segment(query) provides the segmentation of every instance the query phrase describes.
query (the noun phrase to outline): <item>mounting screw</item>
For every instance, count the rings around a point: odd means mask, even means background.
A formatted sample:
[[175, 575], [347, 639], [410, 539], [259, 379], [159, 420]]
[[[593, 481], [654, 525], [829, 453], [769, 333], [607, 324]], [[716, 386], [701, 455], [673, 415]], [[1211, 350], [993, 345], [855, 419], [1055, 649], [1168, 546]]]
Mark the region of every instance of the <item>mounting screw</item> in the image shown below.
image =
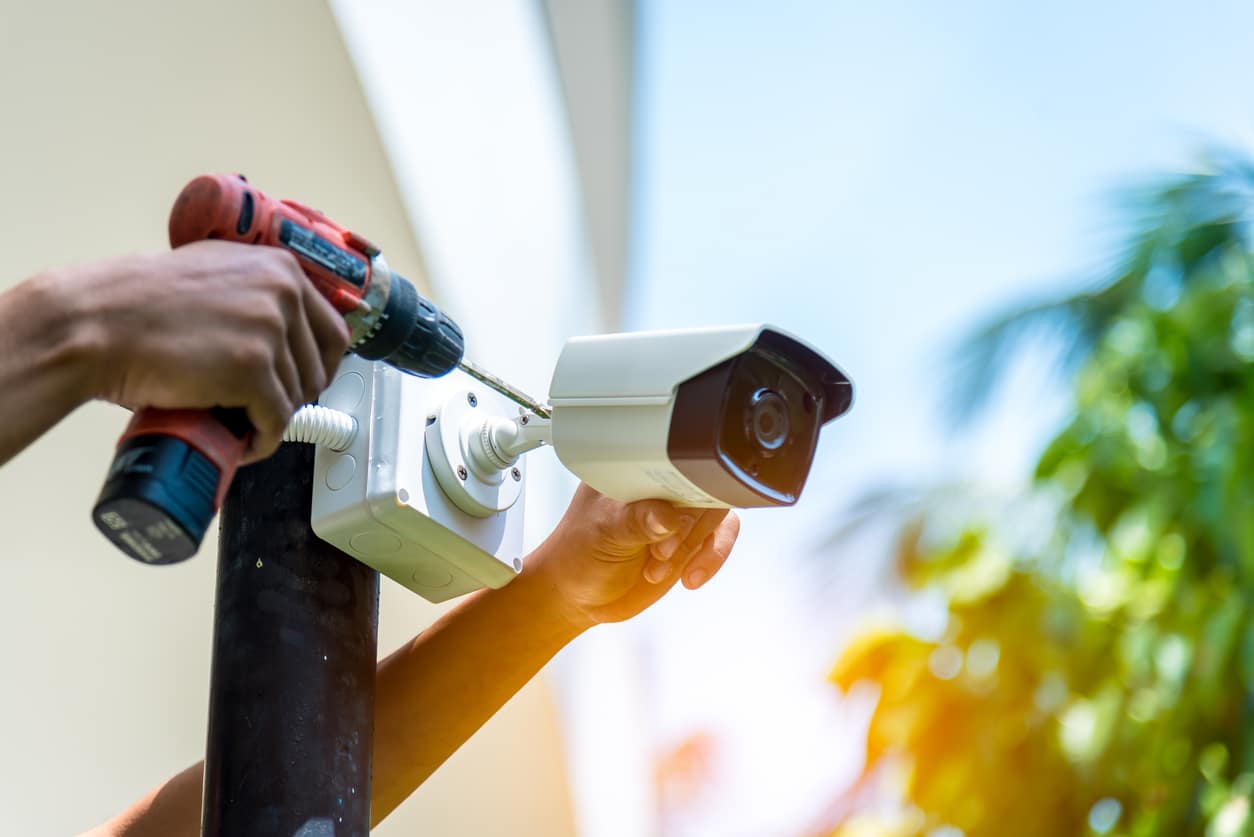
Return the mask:
[[513, 467], [511, 470], [511, 474], [512, 478], [516, 481], [521, 481], [522, 475], [520, 469], [517, 467]]
[[478, 400], [476, 395], [472, 392], [467, 394], [467, 399], [468, 403], [472, 408], [477, 406]]
[[459, 478], [464, 481], [468, 479], [468, 471], [464, 465], [459, 465], [457, 468], [457, 474]]
[[526, 414], [520, 417], [520, 424], [525, 425], [529, 423], [529, 418]]

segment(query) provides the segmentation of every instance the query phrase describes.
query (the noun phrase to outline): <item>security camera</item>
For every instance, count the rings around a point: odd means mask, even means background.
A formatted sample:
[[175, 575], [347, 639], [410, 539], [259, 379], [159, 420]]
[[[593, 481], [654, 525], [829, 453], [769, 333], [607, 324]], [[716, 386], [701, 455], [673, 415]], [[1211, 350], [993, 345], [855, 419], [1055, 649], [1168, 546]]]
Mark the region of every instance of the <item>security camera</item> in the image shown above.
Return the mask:
[[737, 326], [603, 335], [570, 339], [563, 349], [553, 375], [550, 390], [552, 446], [565, 467], [594, 488], [623, 502], [655, 497], [694, 507], [754, 507], [791, 505], [798, 500], [810, 470], [821, 426], [846, 413], [853, 401], [853, 386], [847, 375], [815, 349], [793, 335], [767, 325]]
[[311, 522], [316, 534], [430, 600], [442, 601], [482, 587], [502, 587], [521, 569], [525, 453], [551, 445], [564, 467], [601, 492], [624, 501], [658, 497], [693, 507], [791, 506], [798, 499], [811, 467], [820, 427], [848, 411], [854, 394], [848, 377], [814, 348], [775, 327], [752, 325], [573, 338], [563, 349], [552, 378], [548, 408], [524, 397], [535, 409], [524, 409], [481, 379], [458, 370], [438, 380], [422, 380], [356, 357], [347, 357], [320, 402], [343, 419], [343, 440], [315, 432], [307, 441], [317, 440]]

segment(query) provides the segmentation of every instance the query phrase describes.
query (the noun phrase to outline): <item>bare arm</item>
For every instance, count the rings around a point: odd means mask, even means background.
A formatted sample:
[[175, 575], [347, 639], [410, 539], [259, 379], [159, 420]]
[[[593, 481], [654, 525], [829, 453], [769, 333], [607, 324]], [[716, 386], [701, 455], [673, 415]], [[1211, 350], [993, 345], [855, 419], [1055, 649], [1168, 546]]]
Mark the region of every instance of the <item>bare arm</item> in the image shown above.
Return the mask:
[[[376, 694], [372, 787], [372, 825], [381, 822], [571, 640], [596, 623], [625, 620], [653, 604], [681, 579], [689, 589], [703, 585], [726, 561], [738, 533], [738, 518], [721, 511], [685, 511], [656, 500], [624, 505], [582, 486], [555, 532], [527, 558], [525, 571], [505, 588], [474, 593], [425, 631], [379, 663]], [[115, 819], [90, 834], [95, 837], [197, 837], [203, 766], [197, 765], [162, 786]]]
[[85, 833], [79, 837], [200, 837], [201, 807], [204, 765], [202, 761], [188, 768], [157, 787], [116, 817]]
[[0, 296], [0, 416], [0, 465], [8, 460], [84, 402], [98, 397], [130, 406], [193, 408], [219, 405], [244, 407], [258, 432], [249, 459], [271, 454], [293, 409], [321, 392], [347, 346], [348, 334], [343, 318], [317, 293], [289, 254], [270, 248], [208, 240], [163, 253], [132, 255], [98, 263], [52, 270], [26, 280]]
[[667, 503], [651, 500], [624, 506], [582, 485], [554, 533], [527, 558], [525, 571], [504, 589], [479, 591], [380, 664], [377, 687], [371, 824], [377, 824], [407, 797], [571, 640], [596, 623], [626, 620], [660, 599], [682, 576], [687, 587], [699, 587], [724, 564], [740, 528], [737, 518], [722, 511], [679, 510]]
[[5, 395], [0, 401], [0, 465], [8, 460], [90, 397], [94, 362], [93, 350], [85, 334], [77, 327], [62, 301], [56, 299], [53, 283], [44, 276], [24, 282], [0, 297], [0, 389]]
[[554, 656], [581, 631], [548, 607], [546, 591], [538, 588], [536, 579], [523, 577], [502, 589], [479, 591], [379, 664], [377, 684], [372, 786], [372, 826], [398, 806]]

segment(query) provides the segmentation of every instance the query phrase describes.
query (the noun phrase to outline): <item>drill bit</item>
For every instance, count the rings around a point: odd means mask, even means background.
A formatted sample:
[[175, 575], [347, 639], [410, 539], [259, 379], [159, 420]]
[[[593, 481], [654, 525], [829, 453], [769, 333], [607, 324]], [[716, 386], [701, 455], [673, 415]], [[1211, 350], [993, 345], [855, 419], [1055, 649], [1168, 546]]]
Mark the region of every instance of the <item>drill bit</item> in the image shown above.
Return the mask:
[[471, 376], [515, 403], [545, 419], [552, 418], [550, 409], [500, 378], [464, 359], [458, 363], [458, 367]]

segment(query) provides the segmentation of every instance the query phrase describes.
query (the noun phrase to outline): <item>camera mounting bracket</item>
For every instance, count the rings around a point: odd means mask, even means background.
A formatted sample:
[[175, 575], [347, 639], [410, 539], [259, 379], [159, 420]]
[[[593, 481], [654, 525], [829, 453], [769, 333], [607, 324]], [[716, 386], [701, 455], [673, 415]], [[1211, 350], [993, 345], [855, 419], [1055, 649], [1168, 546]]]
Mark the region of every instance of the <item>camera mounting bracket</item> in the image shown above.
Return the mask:
[[[481, 393], [468, 389], [454, 391], [427, 420], [425, 443], [428, 459], [441, 487], [456, 506], [466, 513], [477, 518], [485, 518], [508, 509], [516, 503], [521, 494], [524, 463], [515, 457], [514, 462], [494, 462], [476, 452], [490, 448], [492, 421], [479, 406]], [[502, 423], [509, 424], [509, 420], [501, 418]]]

